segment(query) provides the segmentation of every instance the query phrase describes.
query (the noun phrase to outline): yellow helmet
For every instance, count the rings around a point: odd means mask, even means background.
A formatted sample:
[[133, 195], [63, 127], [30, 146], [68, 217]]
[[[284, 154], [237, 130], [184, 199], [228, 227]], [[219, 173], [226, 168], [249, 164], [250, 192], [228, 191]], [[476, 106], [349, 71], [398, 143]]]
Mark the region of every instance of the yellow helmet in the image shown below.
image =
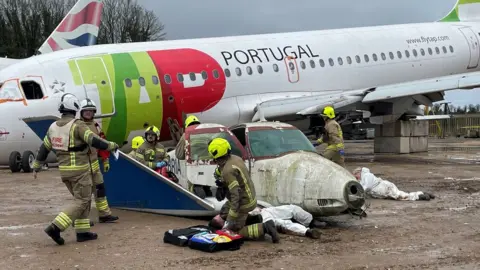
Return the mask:
[[231, 153], [231, 147], [229, 143], [226, 139], [220, 138], [215, 138], [210, 142], [208, 146], [208, 150], [209, 154], [214, 158], [212, 159], [217, 159]]
[[144, 138], [141, 136], [137, 136], [132, 139], [132, 148], [134, 149], [138, 149], [144, 142]]
[[331, 119], [335, 118], [335, 114], [334, 109], [332, 106], [326, 106], [323, 111], [322, 116], [325, 116], [329, 118], [330, 119]]
[[152, 134], [156, 136], [157, 137], [157, 141], [160, 137], [160, 130], [155, 126], [151, 126], [147, 128], [145, 132], [145, 136], [146, 138], [148, 134]]
[[193, 115], [191, 115], [187, 117], [185, 121], [185, 128], [186, 128], [191, 125], [194, 124], [200, 124], [200, 123], [199, 119], [195, 116]]

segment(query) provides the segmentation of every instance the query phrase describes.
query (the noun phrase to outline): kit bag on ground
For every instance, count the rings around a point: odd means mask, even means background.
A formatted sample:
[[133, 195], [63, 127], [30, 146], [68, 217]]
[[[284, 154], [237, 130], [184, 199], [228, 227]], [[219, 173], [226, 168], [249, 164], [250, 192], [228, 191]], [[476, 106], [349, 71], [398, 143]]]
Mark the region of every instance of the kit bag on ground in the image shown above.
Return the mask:
[[204, 232], [207, 233], [211, 233], [211, 231], [208, 226], [202, 225], [198, 225], [182, 229], [173, 229], [169, 230], [164, 233], [164, 237], [163, 239], [164, 243], [168, 243], [179, 246], [187, 246], [188, 244], [189, 239], [196, 234]]
[[243, 239], [240, 235], [233, 232], [229, 230], [218, 230], [214, 233], [210, 232], [203, 232], [196, 234], [188, 240], [188, 245], [190, 248], [207, 252], [215, 252], [225, 250], [229, 250], [231, 251], [240, 249], [240, 248], [243, 243]]

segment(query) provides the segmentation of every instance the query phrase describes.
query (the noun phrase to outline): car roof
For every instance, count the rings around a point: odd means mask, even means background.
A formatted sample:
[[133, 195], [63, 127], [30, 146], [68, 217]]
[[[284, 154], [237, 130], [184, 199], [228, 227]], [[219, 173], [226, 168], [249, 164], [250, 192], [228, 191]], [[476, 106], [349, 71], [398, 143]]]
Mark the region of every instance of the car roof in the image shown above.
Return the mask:
[[247, 123], [243, 124], [248, 128], [259, 127], [270, 127], [275, 129], [288, 128], [295, 128], [295, 127], [289, 124], [284, 123], [280, 122], [253, 122], [251, 123]]

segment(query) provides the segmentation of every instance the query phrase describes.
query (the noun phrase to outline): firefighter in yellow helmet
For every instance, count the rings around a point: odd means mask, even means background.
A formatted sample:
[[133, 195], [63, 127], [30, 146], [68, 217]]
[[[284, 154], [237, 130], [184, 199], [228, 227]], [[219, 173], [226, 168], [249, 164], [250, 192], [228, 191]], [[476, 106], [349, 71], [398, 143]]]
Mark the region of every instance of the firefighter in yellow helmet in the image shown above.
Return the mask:
[[214, 161], [218, 166], [218, 170], [216, 174], [218, 190], [224, 190], [224, 196], [217, 195], [217, 200], [221, 201], [226, 197], [228, 201], [222, 206], [220, 215], [225, 222], [224, 229], [229, 229], [238, 233], [247, 239], [260, 239], [266, 234], [270, 235], [274, 244], [279, 242], [278, 234], [273, 221], [245, 226], [247, 217], [249, 212], [255, 209], [257, 202], [255, 188], [248, 171], [242, 158], [231, 154], [231, 147], [228, 141], [222, 138], [214, 138], [208, 145], [208, 153], [212, 156]]
[[340, 125], [334, 120], [335, 116], [334, 108], [331, 106], [326, 106], [323, 111], [321, 115], [325, 121], [325, 131], [323, 135], [318, 139], [318, 143], [321, 144], [326, 143], [327, 146], [323, 155], [325, 158], [333, 161], [341, 166], [345, 167], [344, 156], [344, 146], [343, 133]]
[[132, 139], [132, 144], [131, 146], [132, 150], [128, 155], [133, 158], [135, 159], [136, 153], [138, 149], [144, 142], [144, 138], [141, 136], [137, 136]]
[[[185, 137], [185, 133], [184, 133], [179, 140], [175, 150], [175, 155], [178, 160], [185, 160], [186, 144]], [[192, 115], [191, 115], [186, 118], [185, 123], [185, 129], [190, 126], [195, 125], [201, 124], [199, 120], [196, 116]]]
[[159, 142], [160, 136], [160, 130], [155, 126], [151, 126], [146, 129], [145, 134], [145, 141], [137, 150], [135, 156], [138, 161], [145, 165], [154, 170], [161, 167], [167, 166], [169, 159], [164, 146]]

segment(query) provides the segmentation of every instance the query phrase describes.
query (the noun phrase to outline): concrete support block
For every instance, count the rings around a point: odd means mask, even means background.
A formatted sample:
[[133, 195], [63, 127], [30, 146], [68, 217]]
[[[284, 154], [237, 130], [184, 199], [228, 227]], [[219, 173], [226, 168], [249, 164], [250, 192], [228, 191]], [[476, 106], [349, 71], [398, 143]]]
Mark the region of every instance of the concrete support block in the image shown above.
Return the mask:
[[409, 137], [409, 149], [410, 153], [424, 152], [428, 152], [428, 136], [424, 136], [422, 137]]
[[428, 136], [429, 134], [429, 125], [428, 121], [410, 121], [411, 125], [411, 132], [410, 136], [415, 137], [421, 137]]
[[395, 121], [397, 122], [383, 124], [383, 125], [376, 126], [375, 132], [375, 136], [386, 137], [405, 137], [410, 136], [411, 130], [411, 121]]
[[380, 137], [376, 136], [374, 140], [374, 152], [377, 153], [397, 153], [402, 154], [411, 152], [410, 151], [410, 137]]

